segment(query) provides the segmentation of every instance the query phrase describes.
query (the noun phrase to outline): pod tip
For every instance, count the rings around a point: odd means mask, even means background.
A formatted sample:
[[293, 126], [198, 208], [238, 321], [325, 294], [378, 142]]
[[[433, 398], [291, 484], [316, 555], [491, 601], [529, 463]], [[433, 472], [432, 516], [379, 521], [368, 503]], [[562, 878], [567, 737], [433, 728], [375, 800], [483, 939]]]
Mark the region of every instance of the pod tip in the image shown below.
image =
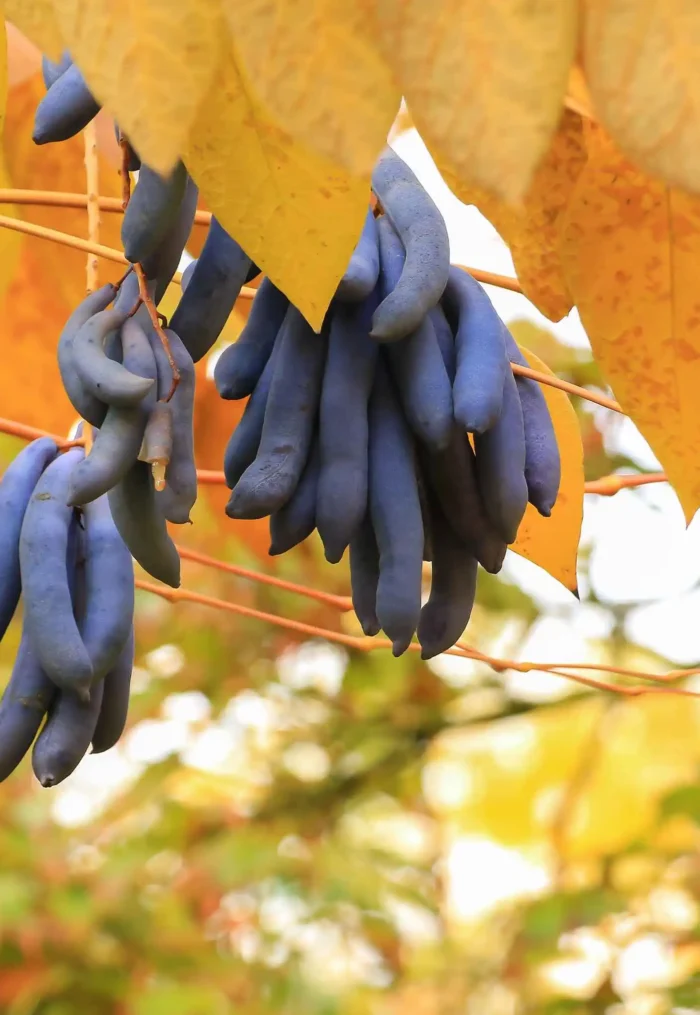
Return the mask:
[[344, 550], [337, 547], [328, 546], [324, 546], [325, 559], [332, 564], [336, 564], [340, 562], [343, 556]]
[[392, 654], [396, 659], [405, 653], [412, 639], [398, 638], [393, 640], [392, 645]]

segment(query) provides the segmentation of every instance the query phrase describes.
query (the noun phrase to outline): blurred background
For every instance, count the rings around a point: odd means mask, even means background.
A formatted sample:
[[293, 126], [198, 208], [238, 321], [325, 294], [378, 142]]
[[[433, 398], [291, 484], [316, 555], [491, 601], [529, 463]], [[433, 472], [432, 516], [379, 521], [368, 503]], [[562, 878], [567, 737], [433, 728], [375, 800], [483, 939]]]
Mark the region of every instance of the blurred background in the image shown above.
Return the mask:
[[[605, 695], [544, 671], [501, 670], [446, 654], [425, 665], [413, 654], [396, 661], [385, 651], [361, 653], [231, 613], [137, 593], [137, 658], [128, 731], [116, 749], [84, 762], [62, 787], [42, 791], [26, 763], [0, 790], [0, 1012], [4, 1015], [297, 1015], [526, 1015], [658, 1015], [700, 1011], [700, 704], [689, 697]], [[515, 661], [608, 663], [655, 673], [700, 663], [700, 526], [686, 528], [675, 495], [662, 484], [587, 499], [579, 564], [580, 602], [540, 569], [511, 553], [498, 579], [481, 572], [478, 601], [466, 638], [480, 651]], [[0, 394], [4, 416], [63, 433], [74, 422], [54, 365], [56, 335], [85, 290], [85, 255], [4, 230], [0, 232], [0, 337], [6, 354]], [[9, 27], [10, 62], [2, 186], [85, 192], [82, 139], [39, 150], [30, 141], [34, 106], [43, 92], [36, 51]], [[268, 559], [266, 523], [232, 523], [223, 516], [224, 491], [207, 486], [180, 542], [227, 561], [347, 596], [347, 565], [329, 566], [315, 538], [280, 560]], [[398, 129], [392, 143], [418, 174], [446, 216], [455, 262], [512, 275], [510, 253], [486, 219], [451, 196], [414, 131]], [[522, 296], [489, 287], [489, 295], [514, 334], [560, 375], [578, 384], [603, 386], [576, 314], [552, 326]], [[352, 616], [321, 603], [185, 562], [182, 585], [197, 592], [353, 635], [359, 632]], [[587, 478], [659, 467], [631, 422], [586, 403], [576, 405], [585, 445]], [[223, 448], [242, 408], [215, 396], [210, 361], [201, 370], [197, 400], [197, 457], [201, 468], [220, 468]], [[3, 212], [85, 236], [84, 211], [6, 205]], [[119, 195], [112, 124], [100, 114], [100, 193]], [[17, 620], [0, 646], [0, 685], [8, 679], [19, 637]], [[101, 242], [118, 247], [119, 215], [102, 214]], [[228, 324], [222, 343], [234, 341], [246, 317], [243, 303]], [[2, 437], [0, 468], [10, 462], [21, 442]], [[118, 277], [120, 267], [103, 262], [100, 281]], [[205, 229], [197, 226], [188, 249], [196, 257]]]

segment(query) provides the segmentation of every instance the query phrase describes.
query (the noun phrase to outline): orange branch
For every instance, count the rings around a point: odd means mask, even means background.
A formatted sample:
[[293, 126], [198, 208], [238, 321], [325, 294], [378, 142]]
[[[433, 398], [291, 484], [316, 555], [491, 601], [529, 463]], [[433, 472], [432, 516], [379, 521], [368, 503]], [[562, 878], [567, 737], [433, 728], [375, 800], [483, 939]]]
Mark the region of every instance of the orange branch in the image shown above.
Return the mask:
[[118, 140], [121, 156], [121, 165], [119, 171], [121, 179], [122, 189], [122, 211], [125, 211], [130, 200], [131, 192], [131, 179], [129, 171], [129, 163], [130, 159], [128, 142], [119, 130]]
[[181, 558], [185, 559], [263, 584], [313, 599], [344, 612], [352, 610], [352, 601], [350, 597], [339, 596], [304, 586], [264, 573], [254, 571], [213, 558], [194, 550], [178, 545], [177, 548]]
[[0, 227], [9, 229], [88, 253], [92, 253], [111, 261], [125, 265], [129, 264], [121, 251], [96, 243], [53, 229], [6, 216], [0, 214]]
[[[13, 204], [29, 206], [41, 206], [84, 209], [88, 206], [88, 194], [27, 189], [0, 188], [0, 204]], [[100, 210], [109, 213], [123, 214], [123, 204], [121, 198], [97, 197], [97, 203]], [[201, 225], [208, 225], [211, 220], [211, 212], [199, 210], [195, 214], [195, 223]]]
[[[607, 496], [611, 496], [625, 488], [639, 487], [644, 485], [667, 482], [667, 477], [663, 472], [638, 475], [611, 475], [602, 477], [597, 480], [590, 481], [585, 484], [585, 492]], [[0, 432], [27, 440], [33, 440], [39, 437], [48, 436], [53, 438], [62, 448], [65, 444], [65, 440], [61, 437], [38, 428], [33, 427], [8, 419], [0, 418]], [[211, 485], [225, 485], [225, 476], [223, 471], [213, 470], [197, 470], [197, 479], [200, 484]]]
[[[128, 265], [129, 263], [120, 251], [45, 227], [0, 215], [0, 226], [97, 255], [121, 264]], [[619, 403], [605, 396], [595, 393], [554, 376], [512, 363], [513, 372], [564, 391], [618, 412], [622, 412]], [[257, 290], [244, 285], [238, 298], [245, 299], [253, 299]], [[181, 282], [181, 275], [178, 271], [172, 280], [178, 284]]]
[[[87, 195], [67, 192], [37, 191], [24, 189], [0, 188], [0, 204], [9, 203], [26, 205], [83, 208], [88, 206]], [[523, 294], [522, 286], [516, 278], [480, 269], [475, 267], [458, 265], [458, 267], [472, 275], [477, 281], [518, 293]], [[97, 202], [100, 209], [112, 213], [123, 213], [125, 207], [124, 200], [100, 197]], [[196, 211], [194, 222], [198, 224], [207, 225], [211, 220], [211, 212]], [[5, 217], [1, 217], [0, 225], [6, 226]], [[97, 256], [108, 256], [103, 253]], [[63, 236], [69, 234], [57, 234]]]
[[[99, 257], [130, 267], [132, 267], [121, 251], [101, 244], [94, 243], [79, 237], [22, 220], [0, 215], [0, 228], [6, 228], [88, 253], [92, 253]], [[257, 289], [247, 286], [243, 286], [239, 295], [239, 299], [254, 299]], [[173, 283], [180, 284], [181, 280], [181, 273], [177, 272], [173, 278]]]
[[[654, 674], [632, 669], [627, 669], [612, 665], [581, 663], [558, 663], [520, 662], [515, 660], [501, 659], [487, 655], [459, 640], [456, 645], [467, 657], [486, 664], [498, 672], [510, 669], [522, 673], [529, 673], [535, 670], [548, 672], [585, 683], [591, 679], [568, 673], [562, 671], [570, 669], [578, 669], [611, 674], [635, 679], [648, 680], [656, 683], [667, 684], [696, 675], [700, 672], [700, 667], [669, 671], [663, 674]], [[660, 692], [665, 688], [648, 688], [647, 691]], [[684, 695], [699, 696], [699, 693], [683, 691]], [[618, 685], [604, 685], [609, 689], [618, 689]], [[630, 689], [635, 693], [643, 693], [644, 689]], [[593, 686], [604, 687], [598, 681]], [[628, 687], [625, 693], [631, 693]]]
[[510, 276], [503, 275], [468, 266], [460, 265], [455, 266], [468, 273], [476, 280], [483, 284], [488, 284], [514, 292], [519, 294], [524, 295], [522, 287], [517, 278]]
[[[136, 587], [161, 597], [172, 603], [189, 602], [229, 612], [252, 619], [259, 620], [310, 637], [321, 638], [364, 652], [391, 648], [391, 641], [383, 638], [365, 638], [349, 635], [264, 612], [250, 607], [209, 596], [183, 588], [175, 589], [136, 579]], [[683, 688], [669, 687], [626, 687], [552, 669], [551, 672], [594, 689], [635, 697], [651, 693], [673, 694], [691, 697], [700, 697], [700, 693]], [[533, 663], [525, 664], [513, 663], [465, 650], [458, 644], [444, 654], [478, 659], [490, 665], [499, 672], [505, 669], [527, 666], [533, 669], [544, 669], [546, 665]], [[420, 646], [413, 641], [408, 647], [408, 651], [421, 652]], [[685, 675], [684, 671], [678, 671], [678, 677]], [[697, 671], [687, 671], [689, 675]]]
[[43, 437], [50, 437], [57, 443], [60, 448], [71, 442], [66, 439], [50, 433], [44, 430], [37, 428], [4, 418], [0, 418], [0, 432], [26, 440], [31, 441]]
[[668, 482], [668, 478], [664, 472], [657, 473], [625, 475], [613, 474], [585, 483], [585, 492], [606, 496], [613, 496], [621, 490], [627, 488], [634, 488], [652, 484]]
[[205, 485], [225, 485], [226, 483], [225, 475], [223, 471], [213, 470], [197, 470], [197, 477], [198, 483]]
[[515, 363], [510, 363], [514, 374], [523, 376], [551, 386], [567, 393], [595, 403], [619, 413], [624, 412], [618, 402], [606, 396], [597, 394], [589, 390], [559, 378]]

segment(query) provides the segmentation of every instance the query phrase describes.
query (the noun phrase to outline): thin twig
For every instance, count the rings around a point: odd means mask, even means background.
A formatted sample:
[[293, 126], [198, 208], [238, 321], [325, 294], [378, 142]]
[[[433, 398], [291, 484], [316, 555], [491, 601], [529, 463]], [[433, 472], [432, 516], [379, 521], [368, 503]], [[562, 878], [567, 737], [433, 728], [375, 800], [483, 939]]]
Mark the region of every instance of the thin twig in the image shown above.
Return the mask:
[[130, 153], [128, 143], [123, 134], [119, 130], [119, 137], [118, 141], [121, 154], [120, 174], [122, 187], [122, 210], [126, 210], [128, 204], [130, 199], [131, 189], [131, 180], [129, 170]]
[[[82, 208], [87, 206], [87, 195], [76, 193], [7, 188], [0, 188], [0, 205], [13, 203], [25, 205]], [[522, 287], [516, 278], [473, 267], [458, 265], [480, 282], [522, 294]], [[98, 204], [102, 211], [119, 214], [124, 212], [128, 200], [105, 197], [98, 197]], [[211, 221], [211, 212], [199, 210], [195, 213], [194, 223], [208, 226]]]
[[664, 472], [655, 473], [624, 475], [613, 474], [601, 477], [596, 480], [590, 481], [585, 484], [585, 492], [606, 496], [612, 496], [624, 489], [641, 487], [646, 485], [669, 482], [667, 476]]
[[[100, 211], [98, 202], [99, 186], [99, 169], [96, 127], [94, 119], [83, 129], [84, 147], [84, 161], [86, 173], [88, 234], [88, 241], [99, 245], [100, 227]], [[86, 269], [87, 293], [95, 291], [99, 285], [98, 267], [99, 263], [97, 256], [93, 254], [88, 254]]]
[[[650, 473], [639, 475], [609, 475], [586, 483], [584, 488], [586, 493], [597, 494], [604, 496], [611, 496], [625, 488], [632, 487], [639, 487], [649, 484], [656, 484], [669, 481], [664, 473]], [[30, 440], [45, 436], [50, 436], [60, 444], [62, 438], [38, 428], [34, 428], [12, 420], [0, 418], [0, 432]], [[197, 479], [200, 484], [209, 485], [225, 485], [226, 481], [224, 472], [217, 470], [197, 470]]]
[[[43, 239], [84, 252], [93, 252], [98, 256], [116, 263], [131, 266], [121, 251], [101, 244], [93, 244], [83, 238], [79, 237], [22, 220], [0, 215], [0, 228], [7, 228], [11, 230]], [[249, 286], [243, 286], [238, 298], [244, 300], [253, 300], [258, 290]], [[181, 272], [176, 272], [172, 280], [174, 284], [181, 284]]]
[[[612, 474], [585, 483], [584, 488], [586, 493], [604, 496], [612, 496], [626, 488], [635, 488], [647, 485], [669, 482], [665, 473], [650, 473], [635, 475], [622, 475]], [[225, 485], [226, 481], [224, 472], [217, 470], [198, 470], [198, 483], [205, 485]]]
[[250, 570], [206, 555], [182, 546], [178, 544], [177, 548], [181, 558], [185, 559], [241, 577], [310, 598], [344, 612], [352, 610], [352, 601], [350, 597], [338, 596], [281, 579], [275, 576]]
[[135, 264], [134, 269], [137, 275], [139, 284], [139, 298], [147, 310], [153, 327], [157, 334], [166, 354], [172, 374], [172, 381], [170, 389], [167, 395], [162, 401], [169, 402], [177, 389], [180, 379], [180, 372], [173, 356], [169, 340], [161, 326], [158, 312], [148, 290], [147, 280], [141, 264]]
[[[481, 652], [461, 640], [455, 644], [467, 657], [486, 664], [498, 672], [509, 670], [524, 673], [536, 671], [548, 672], [585, 683], [590, 679], [563, 672], [567, 669], [576, 669], [608, 673], [635, 679], [647, 680], [659, 684], [667, 684], [696, 675], [700, 672], [698, 667], [668, 671], [663, 674], [653, 674], [638, 670], [622, 668], [615, 665], [584, 663], [548, 663], [521, 661], [493, 657]], [[618, 685], [604, 685], [595, 681], [590, 685], [609, 690], [619, 690]], [[668, 689], [664, 687], [647, 688], [648, 691], [658, 693]], [[637, 694], [638, 690], [634, 688], [627, 688], [624, 693]]]
[[520, 294], [524, 295], [523, 289], [518, 279], [511, 276], [507, 276], [468, 266], [458, 265], [454, 265], [474, 277], [473, 278], [483, 284], [488, 284]]
[[[0, 188], [0, 204], [14, 204], [32, 206], [41, 206], [83, 209], [87, 208], [87, 195], [75, 192], [64, 192], [27, 189]], [[109, 213], [123, 214], [124, 210], [122, 198], [98, 197], [97, 201], [101, 211]], [[194, 219], [195, 224], [202, 225], [209, 225], [211, 218], [211, 212], [197, 209]]]
[[619, 413], [623, 413], [623, 409], [618, 402], [606, 396], [601, 395], [559, 378], [515, 363], [510, 363], [514, 374], [523, 376], [551, 386], [572, 395], [577, 396]]
[[[135, 586], [174, 603], [185, 601], [229, 612], [268, 623], [309, 637], [322, 638], [362, 652], [369, 652], [382, 649], [391, 649], [392, 643], [386, 638], [366, 638], [350, 635], [272, 614], [236, 603], [192, 591], [182, 587], [175, 589], [136, 579]], [[700, 693], [683, 688], [669, 687], [630, 687], [603, 682], [573, 674], [560, 673], [560, 675], [591, 688], [626, 696], [637, 697], [646, 694], [659, 693], [700, 698]], [[499, 660], [484, 656], [482, 660], [492, 665], [498, 672], [507, 667], [507, 660]], [[457, 645], [443, 654], [472, 658]], [[421, 652], [421, 646], [413, 641], [408, 647], [408, 651]]]

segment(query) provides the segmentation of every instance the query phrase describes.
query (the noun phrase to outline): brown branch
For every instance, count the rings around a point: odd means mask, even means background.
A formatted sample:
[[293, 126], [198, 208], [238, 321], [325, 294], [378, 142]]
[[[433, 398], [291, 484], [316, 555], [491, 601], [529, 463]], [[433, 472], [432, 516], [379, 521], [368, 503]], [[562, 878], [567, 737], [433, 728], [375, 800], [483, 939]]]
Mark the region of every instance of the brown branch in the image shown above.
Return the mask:
[[[100, 222], [100, 211], [98, 202], [99, 184], [99, 167], [97, 147], [97, 139], [95, 122], [91, 121], [83, 130], [84, 146], [85, 150], [84, 159], [86, 174], [88, 237], [89, 242], [99, 244]], [[96, 255], [89, 253], [87, 258], [86, 273], [86, 287], [88, 293], [95, 291], [99, 285], [99, 279], [98, 270], [99, 262]]]

